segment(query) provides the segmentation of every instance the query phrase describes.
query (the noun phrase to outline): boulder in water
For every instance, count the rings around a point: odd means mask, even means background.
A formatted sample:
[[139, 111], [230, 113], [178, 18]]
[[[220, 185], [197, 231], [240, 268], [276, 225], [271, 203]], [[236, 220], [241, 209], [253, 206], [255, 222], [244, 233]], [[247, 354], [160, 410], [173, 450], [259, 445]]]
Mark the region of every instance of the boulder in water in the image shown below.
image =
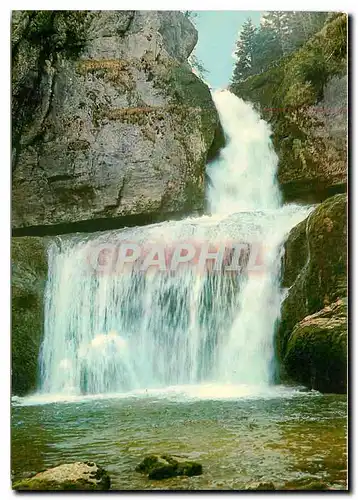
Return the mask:
[[294, 327], [287, 346], [285, 364], [287, 371], [291, 377], [314, 388], [324, 392], [344, 392], [346, 387], [347, 369], [347, 299], [339, 300], [316, 313], [305, 318]]
[[305, 485], [300, 488], [298, 488], [298, 489], [310, 491], [319, 491], [326, 490], [330, 489], [324, 482], [315, 480]]
[[184, 460], [181, 457], [165, 455], [159, 455], [153, 454], [144, 458], [142, 462], [134, 469], [138, 472], [148, 474], [148, 479], [155, 479], [159, 480], [179, 476], [187, 476], [202, 475], [202, 465], [196, 462]]
[[[327, 19], [323, 27], [306, 43], [295, 50], [287, 57], [279, 59], [262, 72], [230, 85], [230, 90], [246, 101], [253, 103], [261, 109], [263, 118], [271, 123], [273, 146], [280, 159], [278, 167], [277, 177], [285, 201], [320, 202], [335, 193], [343, 192], [347, 184], [347, 125], [347, 31], [348, 17], [343, 13]], [[313, 83], [311, 77], [302, 77], [309, 68], [320, 67], [319, 74], [326, 75]], [[285, 108], [285, 112], [277, 112], [277, 102]], [[333, 50], [329, 47], [340, 47], [340, 50]], [[280, 84], [285, 80], [285, 88]], [[301, 74], [302, 80], [296, 76]], [[309, 66], [306, 61], [311, 61]]]
[[76, 462], [74, 463], [64, 464], [44, 471], [37, 474], [30, 478], [22, 480], [13, 484], [13, 489], [17, 490], [50, 491], [77, 490], [81, 491], [88, 490], [110, 490], [110, 478], [107, 472], [102, 468], [93, 462]]

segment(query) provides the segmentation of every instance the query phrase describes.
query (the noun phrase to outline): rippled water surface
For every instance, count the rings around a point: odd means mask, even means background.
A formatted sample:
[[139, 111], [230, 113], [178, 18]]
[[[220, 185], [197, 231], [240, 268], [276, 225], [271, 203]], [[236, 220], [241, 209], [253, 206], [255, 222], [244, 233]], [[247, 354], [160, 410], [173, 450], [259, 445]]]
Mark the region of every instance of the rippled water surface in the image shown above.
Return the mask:
[[[112, 477], [112, 489], [243, 489], [258, 481], [272, 481], [277, 488], [299, 488], [313, 481], [322, 481], [331, 489], [346, 489], [346, 397], [337, 395], [323, 395], [313, 392], [302, 392], [281, 388], [253, 396], [249, 390], [207, 386], [196, 387], [175, 388], [160, 392], [144, 392], [120, 397], [98, 398], [44, 403], [37, 399], [14, 400], [12, 412], [12, 467], [14, 479], [18, 479], [29, 473], [66, 462], [81, 460], [95, 461], [107, 469]], [[203, 476], [151, 481], [133, 470], [144, 455], [153, 452], [163, 452], [187, 456], [202, 463], [204, 471]]]

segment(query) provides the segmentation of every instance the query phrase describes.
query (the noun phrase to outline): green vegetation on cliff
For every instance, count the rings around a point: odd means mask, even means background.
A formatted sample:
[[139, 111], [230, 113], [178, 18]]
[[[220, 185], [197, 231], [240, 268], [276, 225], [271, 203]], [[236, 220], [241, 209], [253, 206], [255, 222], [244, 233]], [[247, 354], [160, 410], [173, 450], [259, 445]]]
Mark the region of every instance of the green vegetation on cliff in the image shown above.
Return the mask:
[[[347, 72], [347, 15], [337, 14], [317, 33], [297, 50], [278, 59], [263, 73], [254, 75], [244, 80], [232, 83], [231, 89], [236, 95], [257, 105], [265, 119], [271, 123], [273, 131], [273, 141], [275, 149], [279, 156], [279, 168], [278, 177], [287, 200], [303, 197], [302, 192], [309, 191], [317, 201], [322, 201], [327, 195], [336, 193], [346, 181], [346, 147], [345, 142], [339, 147], [331, 142], [333, 134], [326, 123], [332, 115], [335, 121], [339, 120], [343, 128], [345, 127], [346, 102], [342, 102], [346, 93], [346, 83], [343, 79], [339, 85], [339, 91], [343, 99], [324, 102], [327, 85], [333, 80], [345, 77]], [[323, 104], [317, 108], [318, 102]]]
[[335, 13], [320, 12], [274, 11], [271, 11], [262, 16], [259, 27], [254, 26], [250, 18], [245, 22], [240, 32], [239, 38], [236, 44], [236, 48], [235, 55], [237, 59], [235, 65], [232, 80], [234, 84], [244, 80], [250, 76], [266, 71], [272, 63], [292, 52], [299, 47], [313, 35], [321, 29], [327, 20], [332, 20]]
[[[231, 87], [232, 91], [241, 97], [259, 104], [262, 111], [270, 118], [270, 112], [276, 111], [280, 114], [288, 110], [282, 108], [295, 108], [312, 105], [320, 100], [323, 95], [323, 88], [329, 77], [346, 72], [347, 31], [347, 16], [343, 14], [328, 23], [299, 49], [273, 63], [271, 67], [261, 74], [254, 75], [241, 82], [233, 83]], [[284, 118], [275, 114], [275, 119]]]
[[[46, 92], [46, 85], [42, 85], [41, 78], [50, 64], [54, 64], [61, 55], [71, 58], [77, 57], [84, 46], [84, 36], [88, 11], [38, 11], [13, 11], [12, 16], [11, 48], [12, 54], [12, 134], [13, 146], [18, 152], [21, 142], [20, 137], [27, 129], [31, 128], [37, 110]], [[31, 138], [32, 142], [37, 138], [37, 134]]]
[[92, 462], [75, 462], [73, 463], [63, 464], [56, 467], [45, 470], [29, 478], [18, 481], [13, 483], [13, 489], [21, 491], [69, 491], [67, 490], [94, 491], [109, 490], [111, 483], [110, 477], [106, 470]]

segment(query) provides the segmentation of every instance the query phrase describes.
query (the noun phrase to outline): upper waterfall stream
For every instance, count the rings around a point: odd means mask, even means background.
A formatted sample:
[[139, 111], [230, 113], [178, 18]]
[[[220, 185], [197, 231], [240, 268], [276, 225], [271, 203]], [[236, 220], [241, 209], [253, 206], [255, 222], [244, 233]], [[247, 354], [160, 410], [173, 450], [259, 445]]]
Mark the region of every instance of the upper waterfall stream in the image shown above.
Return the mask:
[[[71, 395], [119, 393], [188, 384], [242, 384], [265, 387], [272, 383], [274, 372], [274, 332], [280, 309], [280, 268], [284, 240], [290, 229], [307, 216], [310, 208], [297, 205], [282, 205], [276, 180], [277, 158], [270, 141], [270, 129], [251, 106], [227, 91], [217, 91], [213, 97], [228, 141], [219, 158], [206, 167], [210, 181], [207, 194], [211, 215], [139, 227], [93, 234], [58, 237], [49, 249], [49, 271], [45, 303], [45, 333], [40, 356], [42, 393]], [[166, 246], [165, 263], [158, 249], [157, 260], [146, 272], [137, 268], [117, 265], [121, 249], [134, 244], [146, 252], [155, 245]], [[225, 254], [225, 264], [213, 269], [216, 260], [208, 258], [202, 270], [199, 265], [201, 253], [219, 252], [221, 245], [244, 245], [238, 256], [239, 270], [230, 270], [234, 253]], [[174, 269], [167, 265], [179, 243], [193, 246], [198, 253], [191, 262]]]

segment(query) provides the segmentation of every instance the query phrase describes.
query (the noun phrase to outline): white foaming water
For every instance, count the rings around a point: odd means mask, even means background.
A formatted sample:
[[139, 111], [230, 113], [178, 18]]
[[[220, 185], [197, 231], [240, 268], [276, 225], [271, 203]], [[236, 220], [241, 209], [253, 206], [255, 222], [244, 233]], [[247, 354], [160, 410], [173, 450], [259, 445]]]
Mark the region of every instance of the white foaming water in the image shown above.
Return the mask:
[[184, 402], [198, 400], [229, 400], [248, 399], [252, 400], [259, 399], [269, 399], [303, 397], [309, 397], [320, 396], [319, 392], [314, 390], [308, 391], [302, 386], [295, 387], [280, 385], [271, 386], [240, 385], [205, 383], [200, 384], [182, 385], [169, 386], [164, 388], [154, 389], [139, 389], [124, 393], [81, 394], [73, 395], [65, 393], [57, 393], [46, 394], [39, 393], [24, 397], [12, 396], [12, 403], [17, 406], [43, 405], [55, 403], [86, 403], [101, 400], [106, 401], [119, 398], [124, 399], [150, 399], [153, 404], [163, 399], [175, 402]]
[[[280, 206], [280, 195], [275, 180], [277, 157], [272, 148], [269, 127], [250, 106], [227, 91], [216, 92], [214, 98], [227, 139], [227, 144], [219, 158], [207, 168], [211, 183], [207, 194], [212, 215], [141, 227], [82, 236], [62, 237], [52, 244], [49, 254], [49, 274], [46, 291], [45, 334], [41, 352], [41, 398], [51, 397], [66, 400], [84, 395], [130, 393], [136, 390], [140, 394], [166, 387], [191, 387], [198, 397], [218, 397], [218, 388], [237, 397], [244, 397], [248, 394], [265, 392], [272, 381], [274, 356], [273, 335], [280, 308], [280, 267], [283, 242], [290, 229], [308, 215], [310, 208], [293, 205]], [[182, 240], [195, 242], [199, 247], [205, 242], [237, 241], [253, 245], [258, 243], [265, 249], [261, 256], [262, 269], [258, 272], [244, 271], [240, 274], [199, 272], [192, 265], [175, 273], [159, 272], [148, 274], [136, 272], [95, 272], [89, 263], [93, 255], [98, 256], [98, 249], [128, 241], [137, 242], [144, 246], [154, 242], [166, 243], [169, 247]]]
[[218, 160], [208, 167], [208, 173], [211, 181], [208, 192], [209, 204], [212, 213], [222, 213], [227, 214], [245, 210], [268, 209], [275, 209], [279, 207], [281, 202], [280, 192], [276, 183], [277, 156], [273, 149], [270, 138], [271, 132], [269, 125], [263, 120], [253, 108], [251, 104], [246, 103], [228, 91], [218, 91], [213, 96], [225, 134], [227, 143]]

